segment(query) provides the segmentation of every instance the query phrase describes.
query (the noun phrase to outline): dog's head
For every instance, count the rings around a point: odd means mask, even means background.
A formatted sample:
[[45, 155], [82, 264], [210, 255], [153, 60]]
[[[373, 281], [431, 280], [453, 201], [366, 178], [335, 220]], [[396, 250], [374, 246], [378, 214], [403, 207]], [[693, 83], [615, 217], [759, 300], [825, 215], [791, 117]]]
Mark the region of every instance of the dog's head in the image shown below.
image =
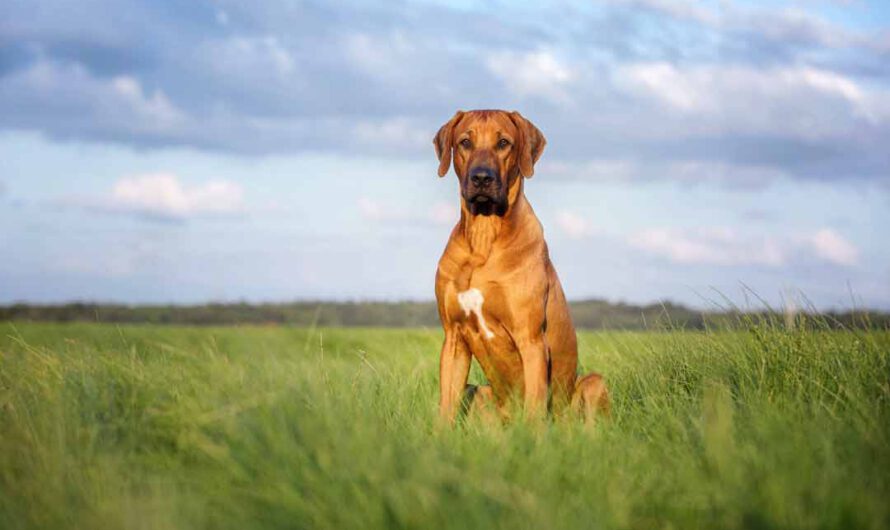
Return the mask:
[[446, 174], [452, 161], [460, 182], [461, 196], [469, 212], [474, 215], [504, 215], [518, 194], [509, 192], [523, 177], [530, 178], [534, 173], [534, 165], [542, 154], [546, 141], [543, 135], [533, 124], [518, 113], [495, 110], [458, 111], [453, 118], [441, 127], [433, 141], [440, 164], [438, 172], [440, 178]]

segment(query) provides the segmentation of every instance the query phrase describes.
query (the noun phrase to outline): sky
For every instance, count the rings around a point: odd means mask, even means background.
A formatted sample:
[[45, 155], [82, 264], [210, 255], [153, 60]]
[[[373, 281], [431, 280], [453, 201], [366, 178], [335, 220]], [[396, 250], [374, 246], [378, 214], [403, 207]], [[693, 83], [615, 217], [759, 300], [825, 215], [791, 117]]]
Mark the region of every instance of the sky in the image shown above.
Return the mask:
[[317, 1], [3, 0], [0, 4], [0, 303], [87, 301], [135, 303], [200, 303], [212, 301], [368, 300], [432, 299], [436, 264], [458, 214], [458, 184], [453, 172], [439, 180], [431, 137], [458, 109], [495, 108], [518, 110], [542, 130], [549, 143], [525, 191], [544, 227], [549, 249], [569, 299], [599, 298], [636, 303], [669, 300], [701, 308], [796, 301], [823, 309], [890, 308], [890, 4], [882, 1], [739, 1], [615, 0], [576, 2]]

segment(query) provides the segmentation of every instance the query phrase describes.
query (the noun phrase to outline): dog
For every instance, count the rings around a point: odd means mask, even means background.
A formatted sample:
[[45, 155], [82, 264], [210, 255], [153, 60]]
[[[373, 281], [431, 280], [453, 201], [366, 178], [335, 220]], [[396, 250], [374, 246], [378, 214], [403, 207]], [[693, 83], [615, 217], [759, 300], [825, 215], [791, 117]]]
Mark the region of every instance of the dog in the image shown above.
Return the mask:
[[[496, 110], [458, 111], [432, 139], [439, 162], [438, 177], [446, 176], [452, 164], [459, 181], [461, 214], [438, 264], [435, 287], [438, 311], [445, 335], [440, 357], [440, 386], [439, 419], [453, 424], [462, 408], [469, 410], [494, 410], [503, 420], [509, 416], [509, 403], [520, 398], [526, 415], [534, 418], [571, 409], [589, 418], [609, 410], [608, 392], [601, 374], [577, 375], [577, 340], [565, 296], [548, 252], [541, 225], [524, 194], [524, 182], [533, 176], [535, 164], [542, 154], [547, 141], [539, 129], [519, 113]], [[477, 360], [489, 384], [477, 387], [467, 384], [472, 357]]]

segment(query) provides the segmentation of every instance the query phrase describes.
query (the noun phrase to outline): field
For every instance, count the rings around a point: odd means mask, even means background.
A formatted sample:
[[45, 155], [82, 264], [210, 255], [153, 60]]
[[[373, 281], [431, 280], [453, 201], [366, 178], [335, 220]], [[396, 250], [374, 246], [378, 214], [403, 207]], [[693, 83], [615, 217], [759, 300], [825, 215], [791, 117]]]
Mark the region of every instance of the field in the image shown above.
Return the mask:
[[420, 528], [888, 528], [890, 518], [890, 332], [821, 329], [818, 322], [788, 330], [768, 322], [748, 322], [744, 331], [583, 332], [579, 335], [584, 368], [604, 373], [614, 396], [612, 419], [589, 426], [563, 419], [550, 423], [495, 426], [471, 420], [452, 430], [434, 429], [439, 330], [317, 329], [262, 327], [213, 328], [83, 324], [5, 324], [0, 342], [0, 529], [208, 528]]

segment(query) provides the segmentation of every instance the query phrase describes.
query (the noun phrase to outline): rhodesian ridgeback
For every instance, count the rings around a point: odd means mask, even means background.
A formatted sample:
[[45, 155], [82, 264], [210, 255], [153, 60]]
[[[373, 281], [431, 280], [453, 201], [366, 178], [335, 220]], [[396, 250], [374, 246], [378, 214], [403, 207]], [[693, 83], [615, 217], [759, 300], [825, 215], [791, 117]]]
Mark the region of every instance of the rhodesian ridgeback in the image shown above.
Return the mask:
[[[447, 422], [454, 422], [462, 403], [472, 402], [470, 409], [493, 408], [504, 418], [509, 414], [507, 404], [521, 397], [527, 415], [540, 418], [549, 410], [559, 413], [569, 406], [588, 418], [608, 410], [609, 402], [605, 385], [599, 373], [577, 376], [577, 340], [565, 296], [549, 255], [542, 228], [523, 192], [524, 180], [530, 178], [547, 142], [538, 128], [517, 112], [480, 110], [458, 112], [440, 128], [433, 141], [439, 161], [438, 176], [444, 177], [452, 163], [460, 184], [461, 214], [439, 262], [436, 279], [437, 306], [445, 334], [440, 360], [440, 417]], [[489, 383], [484, 386], [466, 386], [473, 356], [478, 361]]]

